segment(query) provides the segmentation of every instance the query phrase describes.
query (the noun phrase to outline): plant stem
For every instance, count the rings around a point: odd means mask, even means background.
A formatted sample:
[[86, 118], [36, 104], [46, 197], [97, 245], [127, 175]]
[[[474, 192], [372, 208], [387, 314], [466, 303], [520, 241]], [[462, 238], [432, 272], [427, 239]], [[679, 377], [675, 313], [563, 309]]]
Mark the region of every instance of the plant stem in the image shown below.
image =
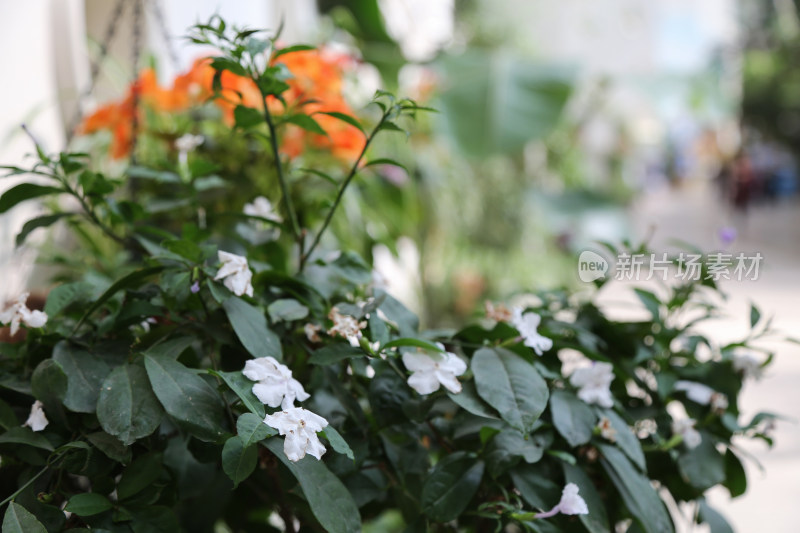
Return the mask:
[[364, 147], [354, 162], [350, 171], [338, 190], [337, 195], [322, 225], [305, 254], [301, 255], [300, 268], [301, 273], [305, 266], [307, 260], [318, 245], [322, 236], [330, 224], [333, 216], [341, 201], [345, 191], [350, 183], [357, 173], [360, 163], [373, 139], [387, 118], [388, 113], [384, 112], [379, 122], [375, 127], [367, 138]]
[[34, 482], [50, 468], [49, 464], [41, 470], [16, 491], [13, 493], [0, 503], [0, 508], [14, 499], [18, 495]]
[[262, 93], [263, 110], [264, 118], [269, 130], [270, 136], [270, 143], [275, 161], [275, 165], [282, 194], [286, 205], [287, 213], [291, 223], [293, 234], [300, 244], [302, 258], [302, 235], [292, 201], [289, 192], [280, 157], [277, 137], [276, 128], [267, 104], [267, 95]]

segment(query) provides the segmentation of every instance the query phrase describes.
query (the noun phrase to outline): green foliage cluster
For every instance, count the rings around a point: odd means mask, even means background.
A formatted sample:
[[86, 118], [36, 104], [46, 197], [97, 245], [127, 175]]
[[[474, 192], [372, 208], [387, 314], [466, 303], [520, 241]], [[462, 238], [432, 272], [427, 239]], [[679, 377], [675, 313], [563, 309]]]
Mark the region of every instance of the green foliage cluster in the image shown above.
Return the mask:
[[[73, 211], [57, 210], [28, 222], [17, 240], [58, 220], [115, 248], [121, 273], [112, 283], [104, 283], [88, 269], [70, 272], [71, 281], [53, 288], [46, 300], [47, 325], [28, 331], [22, 342], [0, 344], [0, 496], [4, 510], [2, 533], [79, 531], [118, 532], [306, 531], [355, 532], [395, 520], [397, 531], [502, 531], [506, 526], [529, 532], [581, 531], [608, 533], [627, 522], [629, 532], [666, 533], [675, 529], [664, 501], [697, 502], [698, 518], [717, 532], [727, 531], [724, 519], [704, 502], [705, 491], [722, 484], [736, 497], [746, 490], [746, 477], [733, 436], [769, 438], [762, 430], [772, 414], [741, 421], [738, 400], [744, 375], [734, 364], [734, 354], [770, 328], [755, 311], [752, 331], [739, 343], [718, 347], [692, 329], [716, 310], [704, 298], [717, 289], [707, 280], [673, 288], [665, 299], [641, 290], [638, 294], [652, 318], [634, 322], [609, 320], [591, 301], [577, 301], [565, 292], [544, 292], [528, 311], [541, 315], [540, 334], [554, 341], [539, 357], [513, 319], [471, 325], [454, 331], [423, 331], [416, 316], [372, 281], [371, 267], [354, 252], [322, 253], [319, 245], [350, 183], [366, 165], [394, 163], [387, 158], [363, 159], [375, 134], [403, 130], [398, 120], [424, 110], [412, 102], [379, 92], [374, 103], [381, 113], [370, 129], [348, 115], [339, 117], [365, 131], [365, 152], [339, 180], [324, 216], [308, 217], [293, 208], [290, 178], [277, 151], [280, 128], [267, 109], [237, 108], [235, 134], [260, 139], [272, 153], [285, 223], [222, 212], [213, 207], [228, 192], [221, 186], [214, 195], [201, 175], [185, 179], [168, 171], [133, 167], [120, 179], [90, 170], [85, 154], [67, 153], [51, 156], [40, 150], [33, 168], [9, 167], [10, 173], [41, 178], [13, 187], [0, 197], [0, 213], [30, 199], [68, 195]], [[320, 461], [310, 455], [294, 462], [285, 454], [285, 438], [263, 420], [281, 409], [263, 405], [242, 371], [248, 361], [268, 356], [287, 366], [311, 396], [303, 405], [329, 422], [319, 435], [328, 451]], [[217, 46], [214, 68], [253, 78], [264, 96], [280, 97], [290, 73], [262, 59], [301, 48], [278, 49], [258, 32], [231, 29], [216, 19], [195, 28], [194, 41]], [[445, 349], [465, 363], [458, 392], [451, 387], [420, 395], [410, 383], [407, 356], [428, 355], [434, 362]], [[559, 354], [578, 352], [591, 362], [611, 364], [610, 406], [588, 403], [564, 370]], [[218, 280], [220, 250], [242, 255], [252, 271], [252, 297]], [[589, 513], [537, 518], [537, 512], [554, 507], [567, 483], [576, 485]], [[179, 210], [137, 198], [138, 179], [169, 184], [169, 195], [190, 199]], [[679, 402], [696, 422], [702, 442], [691, 448], [672, 429], [669, 402]], [[680, 380], [703, 383], [727, 399], [727, 405], [698, 403], [674, 385]], [[337, 326], [333, 309], [355, 321], [361, 333], [347, 340], [329, 333]], [[280, 227], [286, 239], [266, 242], [252, 238], [252, 222]], [[35, 399], [49, 421], [44, 429], [21, 425]], [[297, 114], [293, 124], [315, 129], [313, 117]], [[205, 210], [205, 217], [183, 217], [186, 209]], [[316, 229], [300, 223], [319, 220]]]

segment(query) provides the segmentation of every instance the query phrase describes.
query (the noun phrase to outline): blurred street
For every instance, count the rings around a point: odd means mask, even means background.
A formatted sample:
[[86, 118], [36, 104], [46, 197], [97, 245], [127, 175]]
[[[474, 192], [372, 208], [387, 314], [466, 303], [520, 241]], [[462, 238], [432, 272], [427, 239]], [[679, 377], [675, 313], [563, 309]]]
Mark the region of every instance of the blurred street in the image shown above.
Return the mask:
[[[800, 259], [800, 212], [795, 201], [754, 205], [746, 216], [734, 216], [718, 198], [712, 183], [705, 181], [694, 181], [677, 188], [666, 188], [642, 195], [633, 206], [629, 216], [639, 239], [654, 231], [651, 246], [654, 251], [670, 248], [670, 239], [681, 239], [708, 251], [721, 249], [719, 229], [726, 226], [736, 226], [738, 238], [728, 247], [731, 252], [761, 252], [764, 258], [758, 281], [726, 281], [721, 285], [730, 298], [726, 307], [727, 317], [707, 323], [702, 329], [714, 339], [723, 342], [739, 339], [748, 331], [750, 302], [756, 303], [764, 316], [774, 316], [774, 328], [794, 338], [800, 337], [800, 294], [796, 277]], [[746, 464], [749, 484], [747, 494], [732, 501], [726, 490], [720, 487], [712, 491], [711, 503], [727, 517], [738, 532], [747, 533], [762, 530], [771, 533], [795, 533], [798, 529], [795, 507], [800, 498], [800, 357], [800, 346], [791, 343], [763, 342], [762, 346], [773, 348], [778, 353], [774, 362], [761, 380], [746, 382], [740, 401], [744, 420], [761, 411], [772, 411], [790, 417], [794, 421], [779, 421], [774, 433], [775, 445], [771, 451], [763, 442], [739, 442], [741, 448], [752, 454], [765, 468], [763, 473], [752, 460]], [[605, 306], [621, 316], [630, 316], [633, 311], [624, 305], [642, 309], [627, 285], [616, 281], [602, 297]], [[683, 523], [683, 532], [705, 532], [705, 525], [689, 529]]]

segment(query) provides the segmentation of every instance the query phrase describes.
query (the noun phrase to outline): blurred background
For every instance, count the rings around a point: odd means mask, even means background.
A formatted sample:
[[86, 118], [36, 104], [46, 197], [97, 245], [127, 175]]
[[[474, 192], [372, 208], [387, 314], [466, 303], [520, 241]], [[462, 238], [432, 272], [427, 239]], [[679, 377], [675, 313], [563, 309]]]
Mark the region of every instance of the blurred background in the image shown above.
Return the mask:
[[[141, 67], [152, 66], [165, 85], [204, 53], [181, 38], [189, 26], [218, 12], [230, 24], [283, 29], [282, 41], [321, 44], [356, 58], [344, 83], [353, 110], [361, 109], [378, 87], [400, 92], [440, 111], [419, 120], [408, 139], [398, 135], [384, 144], [411, 172], [389, 169], [353, 190], [337, 223], [339, 240], [369, 256], [391, 290], [419, 313], [429, 327], [446, 327], [478, 314], [485, 299], [505, 300], [524, 290], [566, 286], [577, 293], [589, 289], [577, 277], [577, 254], [598, 240], [644, 242], [656, 253], [673, 249], [676, 238], [707, 251], [761, 253], [764, 258], [758, 280], [724, 281], [726, 317], [708, 324], [705, 330], [725, 342], [743, 336], [751, 300], [785, 333], [800, 338], [800, 285], [797, 278], [800, 249], [798, 154], [800, 147], [800, 2], [793, 0], [374, 0], [31, 0], [0, 3], [3, 82], [0, 86], [0, 163], [21, 164], [32, 147], [21, 123], [50, 151], [83, 145], [70, 134], [82, 118], [108, 100], [121, 98]], [[766, 345], [779, 353], [766, 378], [746, 385], [742, 412], [777, 411], [795, 419], [777, 426], [774, 449], [749, 444], [751, 485], [746, 495], [732, 502], [723, 491], [714, 500], [741, 533], [766, 527], [771, 533], [796, 533], [795, 505], [800, 499], [800, 351], [795, 344]], [[38, 208], [29, 204], [0, 217], [0, 301], [13, 296], [20, 286], [36, 284], [36, 246], [14, 248], [14, 236]], [[597, 297], [610, 312], [629, 319], [642, 311], [625, 283], [613, 283]], [[0, 182], [0, 192], [14, 184], [13, 178]]]

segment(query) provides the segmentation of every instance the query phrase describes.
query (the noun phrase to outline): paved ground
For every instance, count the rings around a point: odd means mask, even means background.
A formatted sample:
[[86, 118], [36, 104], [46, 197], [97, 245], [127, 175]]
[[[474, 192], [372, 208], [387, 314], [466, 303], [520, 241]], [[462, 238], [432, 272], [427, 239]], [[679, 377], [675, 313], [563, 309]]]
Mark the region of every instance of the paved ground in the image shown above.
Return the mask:
[[[643, 196], [631, 210], [631, 221], [641, 237], [653, 230], [652, 249], [657, 250], [672, 238], [679, 238], [698, 245], [705, 250], [720, 249], [718, 231], [721, 226], [734, 225], [738, 231], [737, 240], [728, 248], [732, 251], [761, 252], [764, 257], [759, 281], [732, 281], [724, 283], [723, 288], [731, 297], [726, 309], [729, 316], [706, 326], [704, 330], [722, 341], [740, 338], [748, 329], [749, 301], [756, 302], [765, 315], [775, 314], [774, 327], [800, 339], [800, 202], [756, 206], [744, 217], [734, 217], [722, 206], [708, 185], [697, 183], [674, 189], [667, 189]], [[751, 453], [765, 467], [763, 472], [753, 463], [747, 466], [750, 481], [748, 493], [732, 501], [725, 489], [712, 492], [711, 502], [727, 516], [738, 533], [761, 531], [772, 533], [797, 533], [800, 529], [796, 513], [800, 499], [800, 369], [800, 345], [781, 343], [763, 343], [777, 350], [775, 362], [761, 381], [746, 383], [740, 404], [746, 418], [761, 410], [784, 413], [795, 422], [779, 422], [775, 432], [775, 447], [769, 451], [764, 443], [740, 442], [740, 447]], [[618, 287], [603, 297], [608, 306], [626, 314], [624, 302], [631, 302], [628, 287]], [[698, 533], [705, 529], [682, 526], [682, 531]]]

